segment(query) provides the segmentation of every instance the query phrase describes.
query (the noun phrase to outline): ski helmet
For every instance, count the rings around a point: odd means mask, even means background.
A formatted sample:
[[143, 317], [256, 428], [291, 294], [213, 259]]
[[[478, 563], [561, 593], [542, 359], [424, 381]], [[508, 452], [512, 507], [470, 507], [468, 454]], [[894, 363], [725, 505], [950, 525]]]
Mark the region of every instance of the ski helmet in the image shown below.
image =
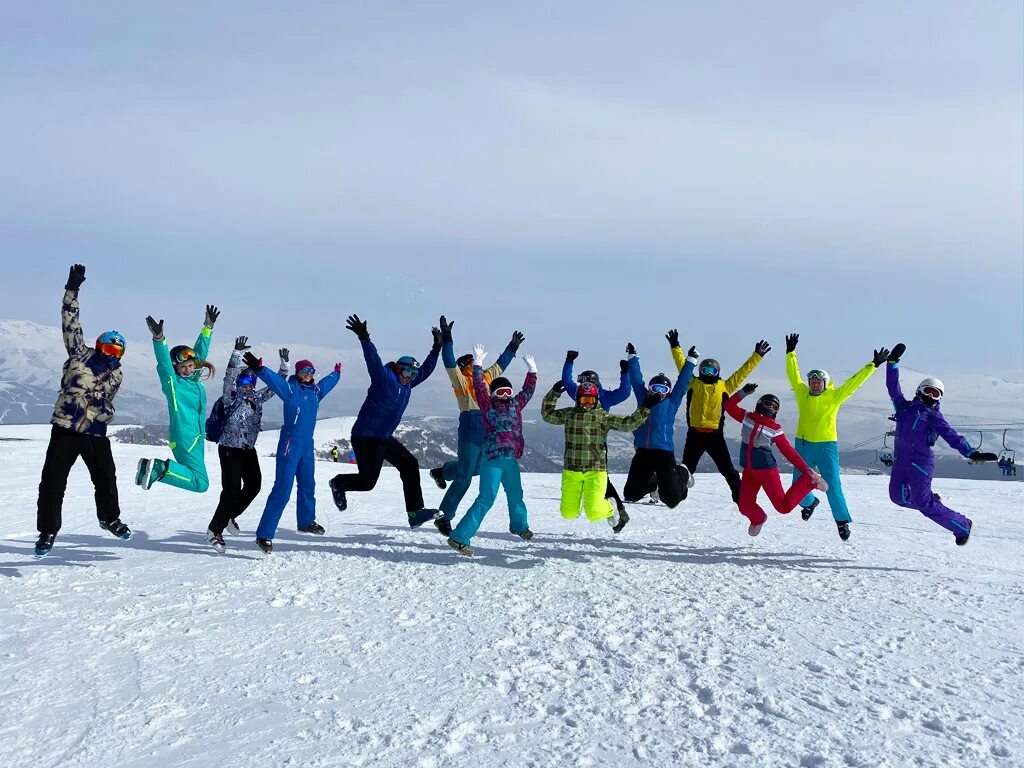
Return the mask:
[[596, 385], [591, 382], [584, 382], [578, 385], [576, 395], [576, 401], [578, 405], [586, 407], [592, 407], [596, 406], [598, 399], [598, 389]]
[[706, 358], [699, 363], [698, 370], [698, 375], [702, 380], [709, 379], [715, 379], [719, 378], [721, 369], [720, 363], [715, 358]]
[[830, 375], [825, 369], [813, 369], [807, 373], [808, 382], [812, 379], [818, 379], [823, 381], [827, 385], [830, 380]]
[[456, 361], [456, 366], [460, 369], [464, 368], [473, 364], [473, 354], [468, 353], [459, 357]]
[[759, 398], [755, 408], [756, 412], [773, 419], [777, 416], [780, 406], [780, 402], [777, 396], [773, 394], [765, 394]]
[[931, 402], [938, 402], [944, 394], [944, 384], [940, 379], [932, 377], [927, 377], [921, 381], [917, 388], [917, 394], [925, 400]]
[[186, 345], [177, 345], [170, 349], [170, 356], [173, 364], [176, 365], [188, 361], [196, 362], [196, 358], [194, 350]]
[[596, 386], [600, 387], [600, 381], [599, 376], [594, 370], [585, 370], [578, 375], [577, 379], [577, 383], [590, 382]]
[[491, 381], [489, 387], [489, 391], [492, 395], [500, 388], [505, 388], [512, 389], [512, 385], [509, 379], [500, 375]]
[[408, 378], [415, 378], [419, 375], [420, 363], [416, 358], [407, 355], [399, 358], [398, 359], [395, 364]]
[[667, 394], [671, 391], [672, 383], [668, 376], [662, 372], [650, 378], [648, 385], [648, 390], [657, 392], [661, 394]]
[[96, 351], [109, 357], [120, 359], [123, 355], [126, 348], [126, 342], [122, 334], [117, 331], [107, 331], [99, 336], [96, 340], [95, 345]]

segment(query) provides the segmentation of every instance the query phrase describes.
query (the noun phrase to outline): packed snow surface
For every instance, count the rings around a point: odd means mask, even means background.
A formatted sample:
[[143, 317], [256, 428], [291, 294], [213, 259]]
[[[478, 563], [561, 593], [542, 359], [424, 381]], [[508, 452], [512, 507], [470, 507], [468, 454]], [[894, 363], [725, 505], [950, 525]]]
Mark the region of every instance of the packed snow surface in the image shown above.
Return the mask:
[[[375, 492], [351, 495], [346, 514], [333, 508], [325, 482], [342, 466], [318, 465], [318, 517], [329, 529], [324, 538], [296, 534], [291, 506], [268, 559], [255, 550], [252, 535], [273, 475], [273, 459], [263, 459], [264, 491], [242, 520], [244, 537], [228, 539], [228, 554], [216, 555], [202, 537], [219, 490], [216, 453], [207, 452], [214, 487], [202, 497], [162, 486], [145, 493], [131, 483], [135, 460], [160, 449], [116, 444], [124, 519], [136, 532], [124, 543], [97, 528], [88, 474], [80, 462], [71, 474], [62, 529], [50, 558], [33, 560], [35, 500], [47, 429], [0, 430], [0, 653], [0, 766], [641, 766], [1024, 766], [1024, 578], [1020, 484], [947, 480], [935, 485], [946, 501], [975, 520], [975, 535], [964, 549], [922, 515], [889, 504], [885, 477], [850, 476], [845, 483], [854, 519], [852, 540], [842, 544], [824, 502], [809, 522], [772, 513], [760, 537], [750, 539], [720, 477], [704, 473], [680, 509], [634, 504], [631, 524], [617, 537], [606, 525], [560, 519], [558, 475], [526, 475], [524, 483], [535, 540], [528, 544], [507, 534], [507, 510], [501, 498], [475, 540], [476, 559], [457, 556], [431, 526], [411, 532], [405, 522], [397, 474], [386, 469]], [[441, 494], [423, 473], [428, 502]]]

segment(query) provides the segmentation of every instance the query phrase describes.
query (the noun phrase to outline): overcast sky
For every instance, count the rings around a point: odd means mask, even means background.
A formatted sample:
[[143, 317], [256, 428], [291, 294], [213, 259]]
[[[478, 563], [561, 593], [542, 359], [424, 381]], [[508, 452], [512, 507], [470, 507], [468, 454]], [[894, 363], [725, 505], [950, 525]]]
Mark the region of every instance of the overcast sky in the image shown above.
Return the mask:
[[68, 264], [80, 260], [90, 269], [83, 295], [90, 330], [115, 327], [144, 338], [146, 313], [166, 318], [171, 342], [192, 339], [206, 301], [222, 306], [222, 333], [350, 347], [344, 315], [359, 312], [381, 345], [422, 356], [439, 313], [454, 317], [460, 352], [479, 339], [498, 349], [515, 326], [527, 333], [527, 346], [553, 365], [570, 346], [582, 350], [581, 364], [611, 372], [627, 339], [643, 350], [661, 346], [668, 326], [731, 370], [763, 335], [781, 352], [786, 331], [801, 331], [804, 367], [855, 368], [881, 343], [907, 342], [914, 369], [1019, 375], [1022, 366], [1024, 189], [1021, 4], [1016, 2], [786, 3], [259, 3], [6, 3], [0, 13], [0, 316], [54, 323]]

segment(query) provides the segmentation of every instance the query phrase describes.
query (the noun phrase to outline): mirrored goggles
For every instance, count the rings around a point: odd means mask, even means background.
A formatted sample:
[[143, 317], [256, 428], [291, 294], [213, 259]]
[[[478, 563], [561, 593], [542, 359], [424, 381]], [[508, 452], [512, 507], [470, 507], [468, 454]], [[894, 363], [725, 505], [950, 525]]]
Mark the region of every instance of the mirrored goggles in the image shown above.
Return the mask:
[[666, 395], [670, 393], [670, 388], [668, 385], [657, 383], [650, 386], [650, 391], [659, 394]]
[[315, 375], [316, 371], [315, 367], [305, 366], [296, 372], [299, 374]]
[[248, 387], [254, 387], [256, 383], [256, 376], [250, 373], [248, 374], [244, 374], [239, 377], [237, 381], [239, 386]]
[[935, 387], [931, 386], [925, 386], [920, 388], [920, 393], [934, 400], [940, 400], [943, 394], [942, 391]]
[[807, 375], [808, 380], [819, 380], [823, 382], [827, 382], [828, 378], [827, 374], [823, 371], [816, 369], [810, 371]]
[[400, 369], [401, 373], [406, 377], [410, 379], [415, 379], [419, 374], [419, 369], [405, 366], [401, 366]]
[[513, 394], [513, 389], [510, 387], [499, 387], [492, 393], [494, 397], [503, 398], [511, 398]]
[[711, 365], [703, 365], [699, 371], [700, 375], [709, 376], [715, 376], [719, 375], [720, 370], [717, 366]]
[[124, 354], [125, 348], [119, 344], [109, 343], [103, 343], [98, 345], [97, 349], [102, 354], [119, 360]]
[[597, 401], [597, 397], [594, 395], [580, 395], [577, 399], [577, 403], [580, 405], [594, 405]]
[[195, 351], [191, 348], [186, 348], [175, 353], [174, 363], [178, 364], [190, 361], [195, 363], [196, 359]]

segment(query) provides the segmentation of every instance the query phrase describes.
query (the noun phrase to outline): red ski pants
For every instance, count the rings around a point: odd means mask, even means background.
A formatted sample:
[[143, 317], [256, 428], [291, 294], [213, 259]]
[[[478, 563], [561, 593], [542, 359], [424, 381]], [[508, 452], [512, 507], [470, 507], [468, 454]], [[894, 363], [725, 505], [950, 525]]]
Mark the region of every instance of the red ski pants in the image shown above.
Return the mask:
[[784, 492], [777, 466], [765, 469], [744, 469], [741, 481], [738, 505], [741, 513], [754, 525], [764, 524], [768, 516], [756, 501], [762, 487], [775, 509], [782, 514], [789, 514], [811, 490], [814, 482], [809, 473], [803, 473], [788, 490]]

